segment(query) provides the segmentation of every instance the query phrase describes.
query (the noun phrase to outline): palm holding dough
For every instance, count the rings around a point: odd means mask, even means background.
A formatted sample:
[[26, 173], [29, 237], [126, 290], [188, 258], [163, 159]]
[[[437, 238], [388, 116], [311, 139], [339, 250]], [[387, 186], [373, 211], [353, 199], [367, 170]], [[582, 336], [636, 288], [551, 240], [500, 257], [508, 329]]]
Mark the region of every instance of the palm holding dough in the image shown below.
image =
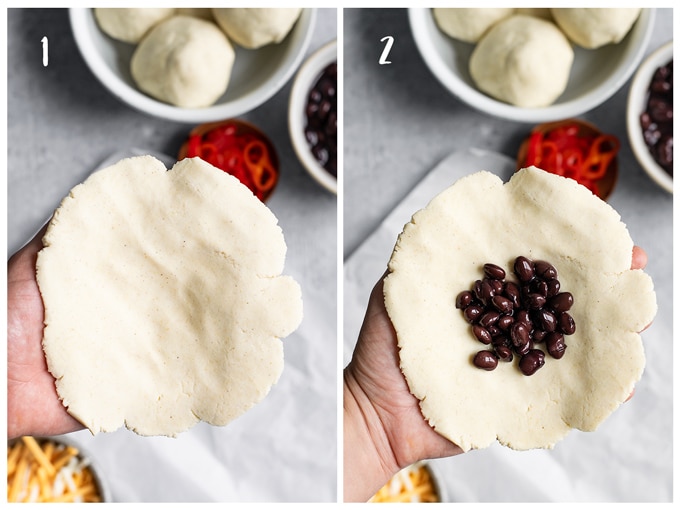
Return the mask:
[[42, 346], [44, 308], [36, 280], [36, 272], [35, 265], [37, 254], [42, 247], [44, 229], [8, 261], [8, 284], [7, 377], [8, 391], [7, 414], [8, 438], [13, 438], [23, 435], [32, 435], [41, 436], [63, 434], [83, 428], [82, 424], [69, 415], [57, 396], [54, 379], [48, 371]]

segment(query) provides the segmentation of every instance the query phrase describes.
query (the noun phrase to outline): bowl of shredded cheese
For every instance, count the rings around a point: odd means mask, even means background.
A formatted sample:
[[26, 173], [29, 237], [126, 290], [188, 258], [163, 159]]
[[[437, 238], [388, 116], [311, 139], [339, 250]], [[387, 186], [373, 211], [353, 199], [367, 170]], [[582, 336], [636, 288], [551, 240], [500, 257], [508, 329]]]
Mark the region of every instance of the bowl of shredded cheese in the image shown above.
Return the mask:
[[7, 455], [7, 502], [112, 502], [109, 490], [100, 475], [90, 456], [74, 443], [64, 438], [23, 436], [8, 442]]
[[418, 462], [403, 469], [394, 475], [369, 501], [369, 503], [433, 503], [445, 501], [444, 493], [442, 487], [439, 483], [430, 465], [424, 462]]

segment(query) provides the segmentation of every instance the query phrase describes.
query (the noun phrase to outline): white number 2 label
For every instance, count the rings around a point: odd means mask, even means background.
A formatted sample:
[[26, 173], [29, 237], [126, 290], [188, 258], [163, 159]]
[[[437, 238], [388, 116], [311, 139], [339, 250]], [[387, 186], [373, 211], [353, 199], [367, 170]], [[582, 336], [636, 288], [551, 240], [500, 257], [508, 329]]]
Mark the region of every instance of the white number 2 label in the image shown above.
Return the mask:
[[391, 61], [387, 60], [390, 51], [392, 47], [395, 39], [391, 36], [385, 36], [379, 40], [386, 43], [382, 53], [379, 60], [379, 65], [391, 64]]
[[48, 67], [48, 40], [46, 36], [45, 36], [41, 39], [42, 45], [42, 63], [44, 67]]

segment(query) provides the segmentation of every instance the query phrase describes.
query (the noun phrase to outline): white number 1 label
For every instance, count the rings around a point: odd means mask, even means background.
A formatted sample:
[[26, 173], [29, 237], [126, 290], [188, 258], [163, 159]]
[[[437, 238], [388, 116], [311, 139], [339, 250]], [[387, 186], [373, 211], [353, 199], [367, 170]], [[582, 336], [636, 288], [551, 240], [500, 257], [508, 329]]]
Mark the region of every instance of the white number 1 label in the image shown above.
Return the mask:
[[48, 40], [46, 36], [45, 36], [41, 39], [42, 45], [42, 62], [44, 67], [48, 67]]

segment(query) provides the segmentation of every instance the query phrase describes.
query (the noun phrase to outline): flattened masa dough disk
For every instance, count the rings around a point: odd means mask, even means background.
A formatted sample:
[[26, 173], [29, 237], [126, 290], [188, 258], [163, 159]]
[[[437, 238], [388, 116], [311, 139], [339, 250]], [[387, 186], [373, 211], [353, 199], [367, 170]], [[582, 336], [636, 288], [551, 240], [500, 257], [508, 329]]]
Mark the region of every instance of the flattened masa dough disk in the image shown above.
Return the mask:
[[286, 245], [275, 215], [236, 179], [197, 158], [181, 160], [168, 172], [162, 163], [149, 155], [124, 160], [98, 172], [73, 189], [53, 215], [37, 259], [37, 277], [45, 308], [44, 352], [59, 395], [69, 412], [94, 433], [114, 430], [124, 425], [141, 435], [176, 435], [202, 420], [215, 425], [225, 425], [264, 398], [283, 370], [283, 348], [280, 339], [295, 330], [303, 317], [300, 285], [283, 274]]
[[[493, 173], [479, 172], [459, 180], [416, 213], [400, 235], [393, 252], [384, 286], [385, 305], [397, 333], [401, 367], [412, 393], [419, 399], [422, 413], [435, 430], [465, 450], [486, 447], [495, 440], [514, 449], [551, 448], [573, 428], [591, 432], [628, 397], [643, 373], [645, 361], [640, 332], [656, 314], [656, 299], [651, 278], [641, 270], [630, 270], [633, 243], [617, 212], [574, 181], [532, 167], [517, 172], [506, 185]], [[551, 262], [557, 269], [562, 288], [574, 294], [574, 305], [570, 311], [576, 322], [576, 334], [566, 337], [567, 349], [563, 359], [555, 360], [546, 355], [546, 364], [532, 376], [524, 376], [517, 367], [517, 355], [512, 363], [500, 362], [494, 371], [479, 370], [470, 362], [474, 354], [485, 347], [473, 337], [470, 326], [455, 305], [456, 295], [482, 277], [484, 262], [496, 263], [511, 273], [512, 262], [518, 255]]]

